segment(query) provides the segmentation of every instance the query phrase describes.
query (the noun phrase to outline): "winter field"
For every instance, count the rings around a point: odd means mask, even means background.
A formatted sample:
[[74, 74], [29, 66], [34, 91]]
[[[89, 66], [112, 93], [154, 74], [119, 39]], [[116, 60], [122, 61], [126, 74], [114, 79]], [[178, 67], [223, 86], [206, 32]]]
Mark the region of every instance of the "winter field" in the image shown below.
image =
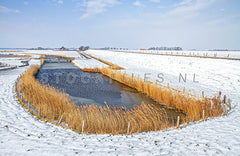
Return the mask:
[[[123, 72], [144, 78], [154, 82], [161, 79], [161, 84], [167, 86], [180, 90], [186, 89], [185, 91], [198, 96], [200, 96], [204, 90], [205, 96], [210, 97], [216, 95], [220, 91], [228, 97], [231, 101], [232, 109], [226, 116], [210, 119], [206, 121], [192, 123], [186, 127], [179, 129], [171, 129], [164, 131], [134, 134], [129, 136], [115, 135], [117, 136], [103, 135], [80, 135], [70, 130], [38, 120], [19, 104], [15, 96], [14, 88], [15, 82], [20, 75], [29, 68], [29, 66], [17, 67], [16, 69], [0, 71], [0, 136], [0, 155], [81, 155], [169, 155], [239, 155], [240, 151], [240, 66], [240, 61], [233, 60], [200, 58], [194, 57], [170, 56], [156, 55], [133, 53], [115, 52], [99, 50], [88, 50], [87, 53], [99, 58], [118, 65], [124, 68]], [[30, 65], [40, 64], [40, 54], [60, 55], [75, 58], [74, 63], [81, 68], [87, 68], [104, 67], [106, 65], [94, 59], [88, 59], [81, 56], [78, 52], [72, 51], [30, 51], [25, 50], [13, 52], [0, 52], [0, 54], [28, 54], [33, 55], [29, 58], [0, 58], [0, 62], [14, 66], [20, 66], [22, 60], [28, 60]], [[232, 52], [228, 57], [239, 58], [240, 52]], [[229, 54], [222, 52], [218, 52], [217, 56], [225, 57]], [[185, 77], [186, 73], [186, 82], [184, 82], [181, 76]], [[157, 77], [161, 73], [161, 78]]]
[[[224, 58], [236, 58], [240, 59], [240, 55], [239, 51], [205, 51], [198, 51], [192, 50], [194, 51], [189, 50], [175, 51], [168, 50], [170, 51], [160, 50], [120, 50], [120, 52], [124, 52], [139, 53], [156, 54], [165, 55], [169, 55], [186, 56], [203, 57], [207, 57]], [[117, 51], [119, 50], [114, 50]]]

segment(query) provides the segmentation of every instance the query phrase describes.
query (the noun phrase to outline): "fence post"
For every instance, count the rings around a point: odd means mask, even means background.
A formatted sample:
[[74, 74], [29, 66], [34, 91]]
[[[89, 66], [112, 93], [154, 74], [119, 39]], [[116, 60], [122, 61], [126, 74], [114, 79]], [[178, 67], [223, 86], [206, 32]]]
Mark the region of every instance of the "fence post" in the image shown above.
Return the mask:
[[202, 91], [202, 98], [204, 98], [204, 91]]
[[129, 136], [130, 128], [130, 122], [128, 122], [127, 136], [128, 134]]
[[203, 110], [203, 115], [202, 113], [203, 119], [204, 122], [205, 120], [205, 110]]
[[180, 118], [180, 116], [178, 116], [177, 119], [177, 128], [179, 128]]
[[30, 109], [30, 102], [28, 102], [28, 106], [27, 104], [29, 111]]
[[83, 120], [82, 127], [82, 134], [84, 134], [85, 121], [86, 120]]
[[41, 107], [39, 107], [38, 115], [41, 117]]
[[57, 124], [60, 124], [62, 120], [63, 116], [62, 114], [61, 117]]

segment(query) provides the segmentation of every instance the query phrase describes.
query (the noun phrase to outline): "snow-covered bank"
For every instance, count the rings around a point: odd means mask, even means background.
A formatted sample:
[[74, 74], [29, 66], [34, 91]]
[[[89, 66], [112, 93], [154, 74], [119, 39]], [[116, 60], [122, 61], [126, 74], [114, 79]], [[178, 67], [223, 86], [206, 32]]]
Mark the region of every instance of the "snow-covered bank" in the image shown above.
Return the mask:
[[[108, 67], [109, 66], [97, 60], [90, 57], [80, 57], [82, 58], [77, 58], [72, 61], [75, 65], [82, 69], [87, 68], [89, 69], [98, 68], [100, 69], [104, 67]], [[84, 54], [83, 56], [85, 56]]]
[[[47, 123], [38, 120], [19, 105], [15, 97], [14, 88], [15, 82], [18, 76], [24, 72], [28, 67], [19, 68], [9, 71], [0, 71], [0, 140], [0, 155], [73, 155], [77, 154], [82, 155], [175, 155], [239, 155], [240, 151], [240, 108], [239, 83], [234, 81], [239, 79], [239, 63], [235, 62], [226, 62], [219, 60], [214, 62], [205, 60], [185, 59], [178, 60], [178, 58], [172, 57], [163, 57], [154, 58], [146, 56], [142, 57], [130, 56], [123, 53], [117, 55], [109, 53], [99, 53], [99, 57], [116, 64], [125, 67], [127, 72], [136, 69], [139, 74], [152, 71], [159, 72], [158, 69], [168, 75], [180, 72], [177, 70], [198, 72], [206, 77], [204, 83], [198, 79], [199, 84], [195, 86], [188, 86], [197, 91], [199, 86], [204, 86], [198, 90], [205, 88], [211, 93], [219, 90], [219, 88], [233, 101], [233, 109], [227, 116], [216, 118], [203, 122], [190, 125], [185, 128], [178, 130], [172, 130], [164, 132], [160, 131], [147, 133], [135, 134], [132, 136], [123, 136], [119, 135], [115, 136], [103, 135], [80, 135], [70, 130], [66, 130], [60, 127]], [[38, 64], [41, 60], [32, 60], [29, 64]], [[205, 64], [209, 64], [207, 68], [203, 68]], [[215, 88], [219, 83], [221, 87]], [[14, 64], [14, 62], [9, 62], [9, 64]], [[216, 83], [207, 84], [212, 82]]]

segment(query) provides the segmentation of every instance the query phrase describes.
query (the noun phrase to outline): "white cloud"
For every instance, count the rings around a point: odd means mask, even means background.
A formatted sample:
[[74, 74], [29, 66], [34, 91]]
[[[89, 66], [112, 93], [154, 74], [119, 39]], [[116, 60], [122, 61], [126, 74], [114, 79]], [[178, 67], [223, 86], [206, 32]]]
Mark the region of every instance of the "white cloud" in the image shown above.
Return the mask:
[[161, 9], [165, 8], [165, 6], [158, 6], [157, 8]]
[[158, 3], [161, 1], [159, 0], [148, 0], [152, 2]]
[[15, 9], [11, 9], [4, 6], [1, 6], [0, 4], [0, 13], [20, 13], [20, 11]]
[[112, 7], [114, 5], [119, 3], [118, 0], [90, 0], [88, 1], [84, 0], [82, 4], [82, 5], [79, 6], [84, 7], [86, 8], [86, 12], [80, 17], [81, 20], [97, 14], [99, 14], [103, 12], [105, 12], [107, 7]]
[[59, 4], [63, 4], [63, 0], [52, 0], [52, 2]]
[[185, 0], [180, 3], [182, 5], [177, 7], [176, 8], [168, 12], [169, 14], [179, 16], [186, 16], [184, 15], [189, 16], [191, 14], [195, 14], [201, 10], [202, 10], [209, 7], [209, 6], [215, 2], [215, 0], [196, 0], [193, 4], [192, 0]]
[[183, 1], [178, 4], [180, 5], [186, 5], [192, 2], [194, 0], [183, 0]]
[[133, 5], [138, 6], [145, 6], [138, 0], [136, 0], [133, 4]]
[[56, 2], [59, 4], [63, 4], [63, 2], [64, 1], [60, 0]]
[[28, 5], [29, 3], [30, 2], [24, 1], [24, 5]]

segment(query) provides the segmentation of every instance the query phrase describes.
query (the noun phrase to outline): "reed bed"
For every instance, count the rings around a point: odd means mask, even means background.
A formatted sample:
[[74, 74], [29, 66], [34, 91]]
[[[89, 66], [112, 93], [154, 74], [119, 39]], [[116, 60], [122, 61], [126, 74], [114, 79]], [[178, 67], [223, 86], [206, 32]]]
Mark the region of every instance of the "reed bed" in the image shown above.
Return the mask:
[[41, 67], [43, 65], [45, 61], [46, 55], [43, 55], [42, 53], [41, 58]]
[[34, 77], [38, 72], [40, 66], [33, 66], [21, 76], [19, 83], [16, 84], [16, 88], [17, 93], [22, 95], [22, 100], [26, 103], [30, 103], [33, 110], [40, 111], [38, 113], [40, 118], [43, 118], [51, 122], [56, 122], [62, 117], [61, 122], [66, 124], [68, 128], [70, 128], [75, 131], [79, 133], [83, 133], [83, 120], [85, 124], [84, 127], [84, 133], [91, 133], [102, 134], [106, 133], [113, 134], [121, 134], [132, 133], [158, 130], [165, 129], [169, 127], [173, 127], [176, 123], [172, 121], [175, 119], [168, 118], [167, 114], [164, 108], [157, 108], [150, 104], [145, 104], [143, 103], [139, 106], [134, 106], [134, 109], [128, 110], [125, 108], [113, 107], [109, 107], [106, 102], [106, 106], [104, 107], [94, 105], [84, 106], [76, 106], [69, 98], [67, 94], [59, 90], [48, 85], [42, 84]]
[[31, 57], [31, 55], [25, 55], [21, 58], [27, 58]]
[[187, 122], [196, 121], [200, 120], [204, 117], [204, 118], [220, 116], [220, 115], [225, 114], [225, 105], [227, 105], [223, 103], [221, 99], [221, 92], [216, 96], [211, 98], [197, 97], [184, 92], [179, 91], [171, 88], [160, 85], [156, 83], [148, 82], [150, 83], [145, 83], [144, 80], [138, 77], [133, 77], [119, 71], [116, 71], [109, 68], [102, 68], [101, 73], [113, 79], [130, 87], [134, 88], [138, 91], [143, 93], [168, 107], [172, 107], [182, 111], [186, 113], [187, 115]]
[[99, 73], [102, 71], [98, 68], [79, 68], [83, 71], [86, 72]]
[[52, 54], [48, 56], [53, 56], [63, 58], [70, 60], [74, 60], [72, 58], [67, 56], [61, 55], [55, 55]]
[[[22, 98], [17, 97], [21, 101], [31, 104], [33, 110], [37, 111], [39, 119], [45, 119], [51, 122], [58, 124], [58, 121], [67, 127], [79, 133], [112, 134], [124, 134], [162, 130], [171, 127], [176, 127], [179, 123], [176, 117], [169, 117], [167, 114], [165, 109], [154, 106], [156, 105], [142, 103], [140, 106], [135, 106], [130, 110], [125, 109], [127, 108], [109, 107], [106, 102], [106, 107], [93, 105], [81, 106], [76, 106], [73, 101], [70, 100], [69, 95], [60, 90], [45, 84], [41, 84], [35, 77], [41, 66], [32, 66], [20, 78], [19, 82], [16, 83], [16, 89], [17, 95], [21, 95]], [[171, 88], [162, 86], [156, 83], [144, 83], [144, 80], [138, 77], [132, 77], [119, 71], [114, 70], [111, 68], [104, 68], [100, 69], [96, 68], [93, 69], [83, 69], [83, 71], [92, 72], [99, 72], [113, 79], [130, 87], [134, 88], [138, 91], [143, 93], [168, 107], [172, 107], [178, 110], [183, 111], [186, 115], [180, 113], [180, 124], [194, 121], [198, 121], [210, 117], [214, 117], [226, 114], [231, 108], [229, 100], [229, 105], [226, 104], [226, 95], [223, 101], [221, 99], [221, 93], [214, 98], [196, 97], [191, 95]], [[44, 54], [41, 60], [41, 65], [44, 63]]]

